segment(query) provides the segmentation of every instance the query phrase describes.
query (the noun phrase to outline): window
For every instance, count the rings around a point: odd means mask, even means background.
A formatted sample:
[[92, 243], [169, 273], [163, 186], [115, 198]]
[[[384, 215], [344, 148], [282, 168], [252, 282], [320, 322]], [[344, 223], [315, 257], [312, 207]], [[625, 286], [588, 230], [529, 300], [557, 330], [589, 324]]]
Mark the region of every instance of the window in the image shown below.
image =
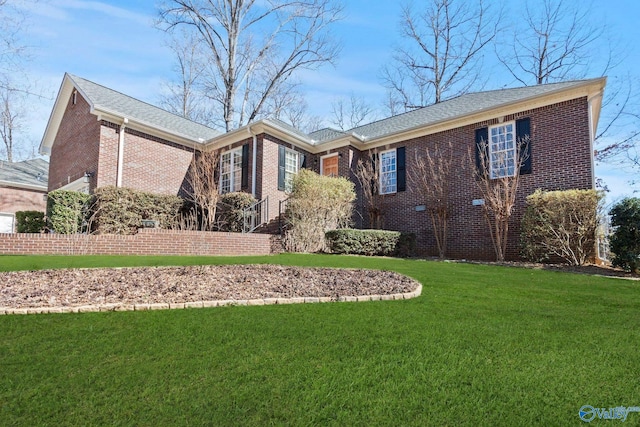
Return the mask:
[[230, 192], [240, 191], [242, 183], [242, 148], [241, 148], [223, 153], [221, 157], [220, 172], [220, 193], [222, 194]]
[[338, 165], [339, 159], [338, 154], [333, 154], [331, 155], [325, 156], [321, 158], [321, 174], [327, 176], [338, 176]]
[[397, 165], [396, 150], [391, 150], [380, 153], [380, 194], [384, 194], [395, 193], [397, 190]]
[[492, 179], [506, 177], [514, 176], [515, 172], [516, 160], [515, 124], [511, 122], [489, 128], [489, 157], [490, 175]]
[[298, 171], [299, 167], [299, 156], [297, 152], [289, 149], [285, 149], [284, 180], [284, 187], [286, 192], [291, 192], [293, 188], [293, 178]]

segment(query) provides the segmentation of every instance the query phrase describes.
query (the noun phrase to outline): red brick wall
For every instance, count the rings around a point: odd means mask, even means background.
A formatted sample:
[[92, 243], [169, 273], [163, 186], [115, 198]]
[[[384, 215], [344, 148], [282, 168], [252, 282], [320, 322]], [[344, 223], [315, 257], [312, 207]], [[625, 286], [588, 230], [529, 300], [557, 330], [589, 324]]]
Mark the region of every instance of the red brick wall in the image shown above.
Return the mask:
[[177, 195], [183, 185], [193, 154], [193, 150], [164, 140], [146, 135], [131, 129], [127, 128], [125, 132], [124, 157], [124, 164], [122, 186], [154, 193]]
[[18, 211], [32, 210], [44, 212], [46, 209], [46, 203], [43, 198], [44, 192], [24, 189], [0, 187], [0, 212], [5, 213], [14, 213]]
[[100, 145], [100, 124], [95, 116], [91, 114], [89, 104], [78, 93], [76, 104], [72, 104], [72, 97], [70, 97], [57, 134], [55, 138], [50, 158], [48, 188], [50, 192], [84, 176], [85, 171], [97, 171]]
[[[465, 159], [466, 154], [475, 147], [475, 129], [495, 124], [497, 120], [476, 124], [384, 147], [379, 150], [406, 146], [407, 190], [399, 193], [380, 196], [385, 214], [385, 229], [415, 232], [418, 238], [418, 248], [423, 254], [438, 255], [429, 215], [426, 211], [416, 213], [415, 206], [424, 204], [411, 182], [410, 175], [417, 150], [451, 141], [456, 148], [456, 163], [466, 167], [458, 170], [459, 175], [452, 180], [451, 197], [453, 216], [451, 220], [447, 255], [453, 258], [496, 259], [481, 206], [472, 206], [472, 200], [482, 198], [472, 175], [475, 164], [473, 158]], [[525, 197], [539, 188], [547, 190], [580, 189], [593, 189], [588, 121], [588, 106], [586, 98], [582, 98], [506, 117], [505, 121], [526, 117], [531, 118], [532, 174], [522, 175], [516, 204], [510, 223], [507, 257], [513, 259], [518, 258], [520, 221], [525, 207]]]
[[278, 190], [278, 146], [281, 145], [304, 154], [306, 158], [307, 167], [319, 171], [319, 157], [313, 155], [291, 144], [269, 135], [258, 135], [258, 162], [259, 167], [258, 172], [258, 199], [263, 199], [268, 196], [269, 198], [269, 212], [270, 218], [274, 218], [278, 216], [279, 208], [279, 202], [285, 200], [289, 196], [283, 191]]
[[32, 255], [36, 254], [63, 255], [95, 254], [100, 255], [265, 255], [281, 252], [279, 238], [264, 234], [222, 233], [214, 232], [179, 231], [151, 229], [141, 229], [137, 235], [73, 235], [51, 234], [0, 234], [0, 254], [17, 254]]

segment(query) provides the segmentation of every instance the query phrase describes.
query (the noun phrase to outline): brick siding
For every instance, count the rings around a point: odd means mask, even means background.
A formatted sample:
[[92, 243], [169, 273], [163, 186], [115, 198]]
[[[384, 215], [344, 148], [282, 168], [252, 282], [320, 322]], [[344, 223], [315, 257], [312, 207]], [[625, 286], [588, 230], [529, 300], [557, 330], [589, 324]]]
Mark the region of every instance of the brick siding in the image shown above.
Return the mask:
[[[392, 230], [415, 232], [417, 236], [418, 250], [425, 255], [437, 255], [437, 248], [429, 215], [427, 211], [417, 212], [414, 207], [424, 204], [411, 182], [410, 175], [413, 169], [416, 153], [423, 153], [425, 148], [440, 144], [452, 143], [454, 147], [455, 164], [460, 166], [450, 188], [453, 216], [450, 223], [447, 255], [452, 258], [495, 259], [493, 247], [481, 206], [472, 206], [472, 200], [482, 198], [473, 177], [474, 157], [464, 158], [469, 155], [474, 156], [475, 138], [475, 129], [497, 124], [496, 120], [475, 124], [383, 147], [379, 151], [406, 146], [407, 191], [381, 196], [384, 215], [384, 228]], [[520, 223], [525, 207], [525, 198], [539, 188], [546, 190], [593, 189], [588, 121], [588, 105], [586, 97], [504, 117], [505, 122], [526, 117], [531, 118], [531, 144], [532, 174], [522, 175], [516, 203], [510, 222], [507, 259], [518, 259]]]
[[14, 213], [18, 211], [32, 210], [44, 212], [46, 209], [46, 203], [43, 197], [45, 193], [40, 191], [16, 188], [0, 187], [0, 213]]
[[98, 170], [99, 157], [102, 162], [100, 144], [101, 126], [96, 117], [90, 113], [90, 107], [83, 97], [78, 95], [75, 106], [72, 101], [73, 95], [68, 101], [66, 109], [54, 142], [54, 146], [50, 158], [48, 185], [49, 191], [57, 189], [84, 176], [85, 172], [94, 172]]
[[265, 234], [253, 234], [163, 230], [155, 229], [141, 229], [137, 235], [74, 235], [52, 234], [0, 234], [0, 254], [31, 255], [143, 255], [266, 255], [281, 252], [281, 244], [278, 237]]

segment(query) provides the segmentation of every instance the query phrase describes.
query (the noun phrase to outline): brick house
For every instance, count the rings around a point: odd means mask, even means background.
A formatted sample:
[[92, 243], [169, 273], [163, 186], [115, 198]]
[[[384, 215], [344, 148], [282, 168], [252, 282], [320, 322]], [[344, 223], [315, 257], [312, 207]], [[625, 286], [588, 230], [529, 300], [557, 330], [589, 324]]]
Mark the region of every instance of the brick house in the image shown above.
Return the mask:
[[28, 210], [45, 212], [46, 208], [46, 202], [44, 198], [47, 192], [47, 178], [49, 166], [48, 162], [42, 159], [32, 159], [19, 162], [12, 162], [0, 161], [0, 233], [11, 233], [15, 231], [15, 212]]
[[[419, 250], [425, 254], [437, 254], [428, 214], [409, 178], [417, 155], [426, 147], [446, 142], [454, 144], [461, 169], [465, 169], [464, 159], [480, 139], [489, 141], [490, 159], [501, 149], [496, 139], [529, 137], [527, 162], [523, 167], [518, 199], [512, 221], [508, 257], [517, 258], [519, 224], [524, 208], [525, 197], [536, 189], [594, 189], [593, 139], [596, 131], [606, 79], [602, 78], [473, 93], [344, 131], [327, 128], [308, 134], [278, 120], [264, 119], [223, 134], [79, 77], [66, 73], [41, 144], [41, 152], [50, 156], [49, 191], [60, 188], [92, 190], [103, 185], [123, 186], [162, 193], [179, 194], [195, 147], [220, 151], [220, 191], [243, 191], [251, 193], [259, 200], [268, 198], [270, 217], [278, 216], [279, 202], [286, 199], [292, 176], [302, 167], [324, 174], [335, 174], [355, 180], [354, 171], [358, 160], [377, 151], [381, 177], [381, 195], [385, 229], [416, 232]], [[451, 221], [448, 254], [453, 258], [492, 259], [494, 254], [478, 200], [481, 196], [470, 173], [461, 173], [451, 188], [454, 214]], [[368, 226], [360, 199], [357, 203], [359, 226]], [[491, 171], [496, 177], [508, 171]], [[513, 156], [508, 147], [504, 155]]]

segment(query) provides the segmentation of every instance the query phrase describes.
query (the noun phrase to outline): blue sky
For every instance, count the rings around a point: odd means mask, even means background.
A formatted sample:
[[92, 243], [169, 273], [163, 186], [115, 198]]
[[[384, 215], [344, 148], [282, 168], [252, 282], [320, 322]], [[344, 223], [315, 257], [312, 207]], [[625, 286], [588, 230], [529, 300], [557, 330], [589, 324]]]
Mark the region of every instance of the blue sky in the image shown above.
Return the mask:
[[[23, 40], [31, 47], [32, 61], [28, 66], [31, 79], [50, 99], [34, 100], [30, 107], [29, 128], [32, 141], [39, 143], [64, 73], [69, 72], [151, 103], [157, 103], [163, 82], [172, 77], [172, 55], [165, 46], [166, 35], [152, 25], [157, 13], [156, 1], [152, 0], [127, 1], [41, 0], [35, 4], [27, 3], [26, 15], [28, 27]], [[329, 116], [332, 100], [354, 94], [365, 98], [372, 104], [378, 107], [385, 93], [379, 79], [380, 67], [390, 59], [392, 47], [400, 42], [398, 27], [400, 1], [381, 1], [347, 0], [345, 5], [344, 20], [336, 25], [334, 33], [342, 41], [342, 52], [335, 66], [326, 66], [319, 70], [304, 72], [301, 76], [308, 101], [316, 114]], [[593, 22], [605, 22], [623, 61], [609, 76], [610, 81], [618, 76], [628, 75], [637, 80], [640, 63], [640, 28], [637, 24], [637, 17], [640, 12], [640, 3], [632, 0], [614, 0], [594, 4]], [[597, 165], [596, 175], [604, 179], [611, 190], [608, 199], [613, 201], [632, 193], [632, 188], [626, 182], [633, 178], [628, 171], [615, 165]], [[519, 85], [498, 67], [488, 52], [483, 69], [489, 77], [485, 89]], [[505, 16], [518, 17], [520, 0], [505, 0]], [[593, 69], [589, 77], [599, 77], [598, 52], [594, 52]]]

